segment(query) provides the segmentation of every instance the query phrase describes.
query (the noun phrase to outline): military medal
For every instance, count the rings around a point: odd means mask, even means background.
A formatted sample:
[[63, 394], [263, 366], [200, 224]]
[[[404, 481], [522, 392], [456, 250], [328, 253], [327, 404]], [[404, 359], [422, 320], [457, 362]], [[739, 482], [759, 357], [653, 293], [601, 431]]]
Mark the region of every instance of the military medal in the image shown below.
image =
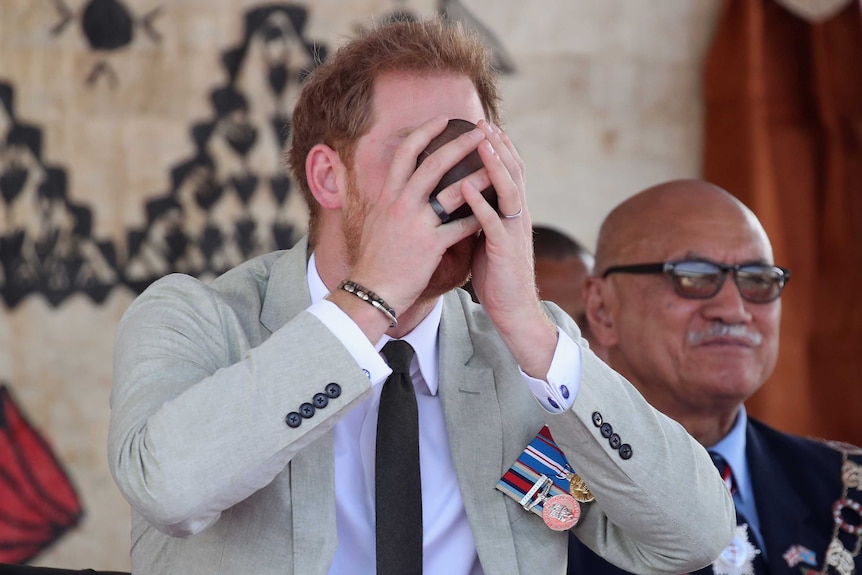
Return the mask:
[[569, 529], [577, 523], [580, 517], [581, 511], [579, 503], [570, 495], [565, 493], [549, 496], [550, 490], [553, 485], [553, 480], [542, 474], [519, 502], [524, 509], [529, 511], [538, 505], [542, 506], [542, 519], [548, 527], [557, 531], [564, 531]]
[[530, 511], [537, 505], [544, 502], [548, 497], [553, 481], [542, 473], [530, 489], [519, 502], [525, 510]]
[[568, 530], [577, 524], [583, 512], [581, 505], [594, 501], [594, 497], [581, 477], [576, 474], [553, 439], [547, 426], [544, 426], [498, 482], [496, 488], [519, 503], [524, 510], [540, 516], [548, 528], [559, 531]]
[[589, 503], [596, 499], [584, 481], [577, 473], [573, 473], [569, 478], [570, 484], [570, 492], [572, 496], [577, 502], [584, 503]]
[[579, 503], [570, 495], [566, 494], [560, 494], [547, 499], [543, 504], [543, 520], [548, 527], [556, 531], [565, 531], [571, 528], [577, 523], [580, 517], [581, 511]]
[[594, 502], [595, 498], [584, 481], [578, 474], [573, 472], [570, 466], [567, 463], [565, 468], [562, 472], [557, 474], [557, 478], [569, 481], [569, 491], [571, 495], [577, 502], [584, 503]]
[[713, 564], [713, 570], [716, 575], [755, 575], [753, 564], [753, 560], [760, 551], [749, 541], [748, 526], [745, 524], [737, 526], [736, 531], [732, 540]]

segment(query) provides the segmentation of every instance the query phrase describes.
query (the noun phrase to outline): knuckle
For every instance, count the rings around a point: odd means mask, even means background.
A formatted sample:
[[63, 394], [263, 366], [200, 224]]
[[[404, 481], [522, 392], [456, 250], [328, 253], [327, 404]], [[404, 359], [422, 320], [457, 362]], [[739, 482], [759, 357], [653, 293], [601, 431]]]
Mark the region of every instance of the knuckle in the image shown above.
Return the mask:
[[428, 156], [423, 160], [421, 165], [416, 171], [420, 170], [427, 171], [433, 173], [442, 171], [444, 167], [442, 160], [439, 155], [435, 153]]
[[406, 140], [396, 147], [393, 156], [393, 162], [404, 162], [412, 160], [415, 161], [417, 153], [407, 140]]

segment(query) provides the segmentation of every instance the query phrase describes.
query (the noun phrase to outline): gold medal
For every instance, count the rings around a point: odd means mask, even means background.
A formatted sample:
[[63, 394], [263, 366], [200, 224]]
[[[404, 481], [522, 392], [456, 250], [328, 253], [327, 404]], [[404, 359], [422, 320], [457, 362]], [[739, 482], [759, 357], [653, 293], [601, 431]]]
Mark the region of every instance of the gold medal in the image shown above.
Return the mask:
[[581, 503], [586, 503], [594, 501], [595, 498], [584, 481], [576, 472], [569, 477], [570, 485], [570, 492], [575, 500]]

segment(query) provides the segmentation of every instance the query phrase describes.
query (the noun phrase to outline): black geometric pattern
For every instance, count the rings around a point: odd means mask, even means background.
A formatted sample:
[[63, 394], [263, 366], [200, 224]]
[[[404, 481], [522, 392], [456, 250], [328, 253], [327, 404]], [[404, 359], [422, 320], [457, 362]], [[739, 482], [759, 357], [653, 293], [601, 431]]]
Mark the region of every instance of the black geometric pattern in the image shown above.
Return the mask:
[[[171, 168], [171, 189], [146, 203], [146, 227], [128, 232], [128, 253], [123, 270], [123, 282], [138, 292], [167, 272], [178, 271], [201, 277], [217, 275], [258, 254], [291, 246], [303, 231], [292, 220], [288, 200], [294, 192], [293, 184], [283, 167], [281, 155], [290, 130], [288, 102], [311, 69], [326, 57], [327, 48], [304, 37], [307, 10], [293, 5], [270, 5], [248, 11], [245, 17], [245, 33], [241, 45], [222, 54], [221, 61], [228, 81], [210, 92], [211, 118], [191, 128], [195, 152]], [[266, 80], [269, 113], [253, 110], [242, 88], [241, 77], [250, 73]], [[255, 154], [268, 156], [267, 161], [254, 161]], [[269, 171], [259, 168], [260, 164], [278, 167]]]
[[[292, 246], [305, 230], [305, 207], [284, 167], [283, 148], [290, 134], [290, 105], [306, 75], [328, 55], [327, 47], [306, 36], [307, 7], [281, 2], [253, 7], [245, 12], [242, 43], [222, 53], [220, 60], [225, 80], [208, 94], [209, 116], [188, 128], [194, 152], [171, 166], [168, 189], [153, 193], [144, 205], [145, 224], [127, 231], [123, 242], [93, 237], [94, 209], [67, 196], [67, 182], [71, 176], [66, 166], [46, 164], [42, 156], [42, 129], [16, 116], [14, 84], [0, 79], [0, 299], [12, 309], [28, 296], [41, 294], [55, 307], [74, 293], [85, 293], [96, 303], [102, 303], [114, 287], [123, 285], [138, 293], [164, 274], [180, 272], [208, 279], [256, 255]], [[155, 17], [170, 18], [168, 2], [136, 16], [117, 0], [91, 0], [75, 15], [62, 0], [53, 0], [59, 16], [50, 33], [58, 35], [75, 22], [82, 28], [92, 51], [102, 54], [125, 47], [134, 40], [135, 30], [143, 31], [152, 43], [162, 39], [154, 24]], [[497, 39], [457, 0], [440, 0], [439, 13], [477, 30], [494, 49], [497, 70], [512, 74], [514, 67]], [[103, 74], [114, 84], [117, 76], [104, 59], [86, 80], [91, 85]], [[415, 18], [407, 9], [393, 9], [384, 19]]]
[[[139, 16], [135, 15], [120, 0], [89, 0], [76, 15], [64, 0], [52, 0], [60, 18], [50, 29], [51, 36], [58, 36], [77, 20], [84, 37], [92, 51], [104, 54], [124, 48], [132, 43], [138, 29], [155, 42], [159, 42], [162, 37], [153, 25], [162, 8], [158, 6]], [[107, 78], [113, 88], [118, 84], [117, 76], [107, 59], [100, 58], [86, 78], [87, 85], [92, 86], [103, 76]]]
[[0, 194], [3, 217], [0, 226], [0, 293], [7, 306], [13, 307], [31, 293], [41, 293], [52, 305], [57, 305], [74, 292], [85, 292], [96, 302], [102, 302], [118, 280], [116, 249], [111, 241], [97, 241], [92, 235], [93, 213], [88, 206], [69, 200], [67, 193], [67, 171], [64, 167], [45, 163], [42, 157], [42, 129], [17, 119], [14, 112], [14, 91], [11, 85], [0, 81]]

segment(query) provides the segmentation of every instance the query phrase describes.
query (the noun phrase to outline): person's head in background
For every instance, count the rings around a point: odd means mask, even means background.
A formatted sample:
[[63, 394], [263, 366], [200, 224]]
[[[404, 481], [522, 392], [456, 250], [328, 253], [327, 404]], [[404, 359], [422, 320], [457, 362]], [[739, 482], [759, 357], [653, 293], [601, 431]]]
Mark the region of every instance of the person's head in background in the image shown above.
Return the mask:
[[594, 352], [601, 357], [605, 358], [603, 351], [593, 338], [585, 315], [584, 290], [586, 278], [592, 273], [594, 262], [593, 254], [575, 239], [555, 229], [545, 226], [533, 225], [533, 234], [536, 284], [541, 299], [554, 302], [576, 321], [584, 337], [589, 341]]
[[[780, 295], [786, 280], [785, 271], [774, 266], [771, 244], [760, 222], [751, 211], [729, 193], [709, 183], [696, 180], [677, 180], [654, 186], [624, 201], [609, 214], [600, 228], [594, 275], [586, 281], [586, 311], [595, 339], [608, 349], [609, 364], [632, 382], [652, 405], [675, 419], [705, 446], [712, 446], [730, 430], [742, 403], [761, 387], [775, 367], [779, 347]], [[665, 262], [683, 262], [670, 269]]]

